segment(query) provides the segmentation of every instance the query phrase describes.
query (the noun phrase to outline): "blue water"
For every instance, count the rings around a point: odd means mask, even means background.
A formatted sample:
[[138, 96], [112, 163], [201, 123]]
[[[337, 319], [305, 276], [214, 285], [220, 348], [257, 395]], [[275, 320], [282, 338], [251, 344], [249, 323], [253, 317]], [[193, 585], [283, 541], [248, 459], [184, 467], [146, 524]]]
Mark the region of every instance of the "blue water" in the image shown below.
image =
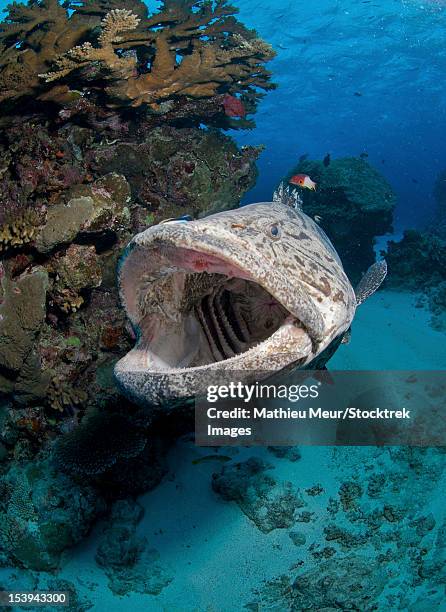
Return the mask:
[[260, 177], [255, 189], [246, 197], [251, 201], [265, 200], [286, 169], [302, 154], [309, 153], [310, 158], [321, 159], [328, 151], [334, 158], [369, 153], [368, 160], [389, 180], [399, 198], [395, 219], [395, 228], [422, 225], [429, 219], [433, 209], [432, 187], [437, 174], [446, 166], [446, 89], [443, 84], [446, 71], [446, 49], [444, 42], [446, 4], [442, 2], [420, 2], [413, 0], [374, 0], [368, 3], [357, 0], [319, 0], [311, 2], [295, 2], [291, 0], [237, 0], [241, 19], [256, 30], [277, 50], [277, 56], [270, 66], [279, 89], [269, 93], [262, 103], [256, 118], [257, 130], [236, 136], [241, 144], [266, 144], [266, 150], [259, 161]]

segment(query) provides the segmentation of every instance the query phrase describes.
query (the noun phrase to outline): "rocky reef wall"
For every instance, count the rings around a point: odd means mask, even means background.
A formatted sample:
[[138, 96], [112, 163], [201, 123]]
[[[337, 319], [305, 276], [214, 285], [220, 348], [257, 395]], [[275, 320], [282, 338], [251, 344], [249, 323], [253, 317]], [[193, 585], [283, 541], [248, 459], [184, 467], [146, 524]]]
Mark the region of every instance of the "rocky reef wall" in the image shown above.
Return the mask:
[[[10, 5], [0, 28], [0, 485], [0, 535], [1, 563], [39, 570], [56, 569], [61, 551], [79, 541], [115, 497], [138, 494], [156, 485], [164, 475], [163, 454], [169, 440], [176, 436], [123, 399], [113, 381], [113, 366], [135, 341], [119, 303], [115, 279], [117, 263], [130, 237], [160, 220], [187, 214], [195, 217], [238, 205], [245, 192], [254, 184], [260, 147], [238, 148], [224, 130], [253, 126], [252, 117], [263, 92], [274, 87], [264, 64], [275, 55], [271, 47], [236, 19], [236, 10], [223, 0], [214, 3], [164, 0], [159, 11], [150, 15], [143, 1], [89, 0], [61, 5], [55, 0]], [[53, 508], [58, 520], [51, 526], [50, 519]], [[55, 537], [54, 525], [64, 537]], [[78, 499], [79, 509], [68, 500]]]

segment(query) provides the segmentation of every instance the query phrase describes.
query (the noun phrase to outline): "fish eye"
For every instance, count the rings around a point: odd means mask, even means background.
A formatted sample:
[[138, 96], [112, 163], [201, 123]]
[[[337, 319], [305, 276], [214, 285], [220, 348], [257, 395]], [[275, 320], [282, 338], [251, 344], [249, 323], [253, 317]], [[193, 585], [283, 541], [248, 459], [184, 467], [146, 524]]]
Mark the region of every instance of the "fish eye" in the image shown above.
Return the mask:
[[278, 224], [274, 224], [269, 227], [269, 234], [271, 238], [276, 239], [280, 238], [281, 233], [281, 229]]

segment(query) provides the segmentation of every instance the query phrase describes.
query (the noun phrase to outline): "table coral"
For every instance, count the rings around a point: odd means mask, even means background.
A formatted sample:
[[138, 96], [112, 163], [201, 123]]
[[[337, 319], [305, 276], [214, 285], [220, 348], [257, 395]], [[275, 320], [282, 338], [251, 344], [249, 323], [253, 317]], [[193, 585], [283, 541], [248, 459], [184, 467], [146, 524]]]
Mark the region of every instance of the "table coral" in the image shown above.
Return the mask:
[[[131, 4], [102, 0], [87, 0], [65, 4], [71, 14], [55, 0], [40, 3], [30, 0], [27, 6], [13, 4], [8, 7], [8, 14], [0, 29], [1, 58], [0, 63], [0, 99], [8, 110], [14, 100], [36, 98], [57, 103], [71, 101], [77, 92], [94, 100], [105, 93], [107, 105], [111, 107], [144, 106], [160, 114], [173, 110], [172, 106], [187, 98], [206, 99], [225, 94], [245, 96], [249, 106], [255, 106], [261, 95], [258, 89], [271, 90], [270, 74], [263, 65], [275, 56], [272, 48], [235, 19], [236, 9], [223, 0], [214, 3], [192, 0], [177, 1], [165, 0], [159, 12], [149, 16], [143, 3], [135, 0]], [[225, 115], [222, 102], [218, 113]]]
[[[62, 469], [70, 473], [89, 475], [97, 475], [107, 470], [121, 459], [126, 459], [134, 457], [142, 452], [146, 443], [146, 439], [141, 429], [137, 428], [131, 421], [130, 417], [126, 417], [116, 414], [99, 414], [90, 417], [72, 432], [64, 436], [59, 440], [55, 452], [55, 458]], [[106, 430], [107, 435], [103, 436]]]

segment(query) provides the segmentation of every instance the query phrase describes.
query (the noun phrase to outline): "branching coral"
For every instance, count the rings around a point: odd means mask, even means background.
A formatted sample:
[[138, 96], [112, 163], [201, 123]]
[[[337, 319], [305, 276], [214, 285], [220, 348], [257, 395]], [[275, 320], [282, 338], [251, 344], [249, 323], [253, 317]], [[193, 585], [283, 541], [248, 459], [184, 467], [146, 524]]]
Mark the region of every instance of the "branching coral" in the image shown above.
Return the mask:
[[[66, 5], [73, 12], [71, 16], [54, 0], [30, 0], [28, 6], [10, 5], [5, 23], [0, 26], [0, 101], [32, 96], [58, 103], [70, 99], [70, 91], [81, 91], [83, 96], [102, 97], [105, 91], [107, 106], [118, 107], [147, 105], [156, 112], [168, 112], [179, 99], [208, 99], [224, 93], [245, 95], [251, 107], [261, 95], [257, 89], [271, 89], [270, 74], [263, 65], [275, 55], [272, 48], [234, 18], [237, 10], [222, 0], [213, 3], [202, 0], [165, 0], [160, 12], [147, 17], [145, 5], [137, 0], [120, 4], [115, 0], [90, 0]], [[88, 93], [81, 89], [88, 85]]]
[[76, 389], [66, 381], [64, 381], [58, 377], [54, 377], [49, 386], [47, 393], [47, 401], [52, 408], [62, 413], [65, 412], [69, 413], [87, 400], [87, 394], [81, 389]]
[[11, 216], [4, 221], [0, 226], [0, 252], [5, 251], [10, 248], [17, 247], [32, 241], [36, 235], [40, 224], [40, 219], [38, 214], [32, 209], [26, 209], [16, 216]]
[[135, 67], [135, 58], [131, 56], [121, 57], [114, 52], [113, 43], [119, 43], [122, 39], [118, 33], [136, 28], [140, 20], [131, 11], [124, 9], [114, 9], [108, 13], [101, 23], [102, 29], [98, 39], [99, 46], [94, 48], [90, 42], [86, 42], [69, 50], [66, 54], [55, 60], [55, 70], [39, 76], [49, 82], [60, 79], [74, 70], [95, 62], [103, 62], [112, 73], [118, 74], [125, 78], [129, 76]]
[[55, 56], [68, 50], [89, 32], [88, 24], [81, 24], [79, 19], [75, 19], [76, 27], [72, 28], [72, 23], [66, 11], [57, 0], [30, 0], [27, 5], [14, 2], [7, 7], [8, 14], [5, 20], [0, 25], [0, 101], [17, 98], [24, 94], [30, 94], [34, 89], [39, 87], [39, 73], [44, 71]]

